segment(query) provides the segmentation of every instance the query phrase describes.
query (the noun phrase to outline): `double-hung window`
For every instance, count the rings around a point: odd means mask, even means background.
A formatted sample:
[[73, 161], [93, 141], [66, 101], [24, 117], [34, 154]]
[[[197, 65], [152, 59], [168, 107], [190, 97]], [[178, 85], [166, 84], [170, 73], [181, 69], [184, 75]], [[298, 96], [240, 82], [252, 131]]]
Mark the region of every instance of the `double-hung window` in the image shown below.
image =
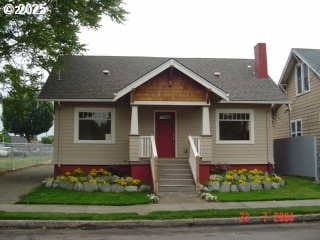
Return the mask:
[[290, 133], [293, 138], [298, 136], [302, 136], [302, 120], [291, 120]]
[[217, 131], [216, 136], [217, 143], [228, 143], [232, 144], [243, 143], [254, 143], [254, 115], [253, 110], [229, 110], [226, 109], [222, 110], [217, 110], [216, 119], [216, 127]]
[[114, 109], [110, 108], [75, 108], [75, 114], [74, 118], [75, 120], [74, 139], [76, 143], [114, 143], [115, 132]]
[[296, 65], [296, 73], [295, 71], [296, 77], [296, 91], [297, 95], [301, 95], [310, 91], [310, 83], [309, 74], [309, 70], [308, 66], [304, 63], [300, 63]]

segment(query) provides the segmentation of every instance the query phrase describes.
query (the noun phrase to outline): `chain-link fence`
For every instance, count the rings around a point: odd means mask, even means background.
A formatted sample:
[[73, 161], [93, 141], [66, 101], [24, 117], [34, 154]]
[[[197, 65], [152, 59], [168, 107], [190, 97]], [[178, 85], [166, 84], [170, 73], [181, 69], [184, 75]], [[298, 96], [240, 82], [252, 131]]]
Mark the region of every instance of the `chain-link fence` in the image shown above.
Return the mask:
[[41, 164], [48, 164], [52, 161], [53, 148], [52, 144], [30, 143], [5, 143], [0, 145], [0, 171], [13, 170], [17, 169], [36, 165]]

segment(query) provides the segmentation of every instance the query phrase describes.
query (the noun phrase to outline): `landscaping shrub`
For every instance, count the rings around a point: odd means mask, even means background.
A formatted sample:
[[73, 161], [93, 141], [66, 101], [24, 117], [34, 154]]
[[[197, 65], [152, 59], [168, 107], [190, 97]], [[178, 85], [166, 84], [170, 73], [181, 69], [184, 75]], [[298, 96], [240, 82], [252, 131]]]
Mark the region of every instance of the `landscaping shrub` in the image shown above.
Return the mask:
[[56, 178], [49, 178], [44, 181], [44, 185], [48, 188], [54, 188], [58, 187], [69, 190], [82, 191], [91, 192], [95, 191], [108, 192], [137, 192], [139, 191], [148, 192], [151, 190], [150, 186], [142, 183], [141, 180], [133, 178], [129, 176], [125, 177], [121, 177], [112, 173], [106, 169], [92, 169], [88, 172], [84, 172], [81, 168], [77, 168], [71, 172], [69, 171], [64, 173], [64, 175], [57, 176]]
[[11, 142], [11, 138], [7, 133], [1, 132], [0, 133], [0, 142]]
[[42, 137], [41, 139], [41, 143], [46, 144], [52, 144], [54, 139], [54, 136], [49, 136], [45, 137]]
[[260, 170], [256, 169], [251, 170], [243, 169], [237, 170], [230, 170], [226, 171], [222, 174], [214, 174], [210, 175], [209, 179], [206, 185], [203, 189], [204, 191], [233, 192], [246, 192], [265, 189], [267, 190], [273, 188], [278, 188], [285, 185], [284, 180], [279, 176], [275, 174], [269, 175], [268, 172], [264, 172]]

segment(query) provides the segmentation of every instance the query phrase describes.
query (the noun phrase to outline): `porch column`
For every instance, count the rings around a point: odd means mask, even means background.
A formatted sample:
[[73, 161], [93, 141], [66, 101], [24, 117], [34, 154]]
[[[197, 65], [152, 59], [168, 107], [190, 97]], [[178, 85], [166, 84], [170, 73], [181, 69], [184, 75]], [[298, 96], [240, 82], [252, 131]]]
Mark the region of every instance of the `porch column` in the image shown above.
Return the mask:
[[138, 106], [132, 105], [131, 108], [131, 122], [130, 135], [139, 135], [139, 131], [138, 118]]
[[209, 106], [202, 106], [202, 135], [211, 135], [210, 126], [209, 108]]

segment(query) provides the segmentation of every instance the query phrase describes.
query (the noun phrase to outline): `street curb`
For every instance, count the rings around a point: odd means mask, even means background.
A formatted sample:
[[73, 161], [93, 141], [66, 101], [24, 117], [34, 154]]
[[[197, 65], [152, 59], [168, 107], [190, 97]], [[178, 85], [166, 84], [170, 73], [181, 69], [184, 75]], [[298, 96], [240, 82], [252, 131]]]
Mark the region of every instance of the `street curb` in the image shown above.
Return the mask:
[[[238, 217], [226, 218], [202, 218], [186, 219], [164, 220], [129, 220], [101, 221], [72, 220], [0, 220], [0, 229], [8, 228], [21, 229], [37, 229], [41, 228], [50, 229], [96, 229], [119, 228], [128, 228], [149, 227], [156, 228], [179, 227], [206, 226], [236, 225], [261, 224], [269, 224], [273, 223], [276, 224], [272, 216], [268, 216], [265, 220], [261, 217], [250, 217], [250, 221], [246, 223], [240, 223], [240, 219]], [[304, 215], [295, 215], [293, 223], [320, 221], [320, 214], [306, 214]], [[286, 223], [285, 221], [280, 223]]]

